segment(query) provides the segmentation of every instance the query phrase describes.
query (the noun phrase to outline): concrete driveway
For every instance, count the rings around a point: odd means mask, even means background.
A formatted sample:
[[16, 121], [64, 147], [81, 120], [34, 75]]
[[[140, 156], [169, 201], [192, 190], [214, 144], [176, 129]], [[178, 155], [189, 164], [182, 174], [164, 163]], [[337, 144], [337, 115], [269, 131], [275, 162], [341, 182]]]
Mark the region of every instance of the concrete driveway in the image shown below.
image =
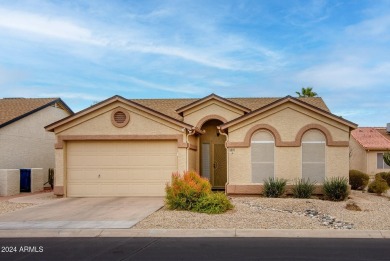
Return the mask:
[[[35, 200], [38, 205], [0, 215], [0, 229], [84, 229], [107, 228], [129, 228], [159, 209], [163, 206], [163, 198], [159, 197], [115, 197], [111, 198], [71, 198], [47, 200], [44, 202], [38, 198]], [[34, 203], [34, 198], [25, 197], [16, 199], [17, 203]]]

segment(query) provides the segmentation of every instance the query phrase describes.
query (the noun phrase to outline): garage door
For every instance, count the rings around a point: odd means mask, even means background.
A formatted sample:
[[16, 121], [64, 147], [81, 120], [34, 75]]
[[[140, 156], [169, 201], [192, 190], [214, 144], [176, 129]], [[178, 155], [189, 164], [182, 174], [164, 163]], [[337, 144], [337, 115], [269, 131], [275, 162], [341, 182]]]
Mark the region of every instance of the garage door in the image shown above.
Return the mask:
[[113, 196], [163, 196], [166, 182], [170, 181], [172, 172], [177, 171], [177, 143], [173, 141], [84, 141], [76, 142], [67, 143], [67, 195], [70, 197], [90, 197]]

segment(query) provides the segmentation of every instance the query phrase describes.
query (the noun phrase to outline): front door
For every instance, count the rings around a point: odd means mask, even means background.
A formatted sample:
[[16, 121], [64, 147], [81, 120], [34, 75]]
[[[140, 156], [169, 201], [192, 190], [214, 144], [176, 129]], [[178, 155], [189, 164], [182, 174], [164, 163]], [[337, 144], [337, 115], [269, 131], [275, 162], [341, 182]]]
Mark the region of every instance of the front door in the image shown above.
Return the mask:
[[224, 188], [227, 181], [227, 166], [226, 153], [226, 149], [224, 144], [214, 144], [213, 167], [213, 187], [218, 188]]
[[225, 143], [226, 137], [218, 133], [217, 127], [223, 123], [218, 120], [210, 120], [203, 125], [202, 128], [205, 132], [200, 138], [201, 144], [201, 176], [209, 179], [213, 189], [224, 189], [225, 185], [227, 181], [227, 163]]

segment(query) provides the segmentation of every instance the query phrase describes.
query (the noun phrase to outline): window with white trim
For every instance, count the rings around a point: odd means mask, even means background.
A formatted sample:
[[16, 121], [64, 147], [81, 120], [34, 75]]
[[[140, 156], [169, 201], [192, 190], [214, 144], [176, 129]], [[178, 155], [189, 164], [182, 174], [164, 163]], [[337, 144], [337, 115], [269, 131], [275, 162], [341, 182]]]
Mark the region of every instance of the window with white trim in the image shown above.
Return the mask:
[[267, 131], [259, 131], [254, 133], [251, 140], [251, 161], [252, 183], [262, 183], [269, 178], [274, 176], [274, 153], [275, 143], [273, 135]]
[[308, 179], [313, 182], [323, 183], [325, 179], [325, 163], [326, 143], [326, 139], [323, 133], [317, 130], [308, 130], [304, 135], [302, 139], [302, 178], [307, 180]]
[[390, 169], [390, 166], [385, 163], [383, 159], [383, 154], [385, 153], [377, 153], [377, 169]]

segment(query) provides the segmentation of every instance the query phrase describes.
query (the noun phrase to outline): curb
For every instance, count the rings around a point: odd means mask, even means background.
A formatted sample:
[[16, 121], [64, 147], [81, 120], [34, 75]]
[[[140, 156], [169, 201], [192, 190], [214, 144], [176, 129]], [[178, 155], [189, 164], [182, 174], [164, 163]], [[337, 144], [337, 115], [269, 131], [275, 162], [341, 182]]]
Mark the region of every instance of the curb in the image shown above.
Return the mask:
[[390, 230], [339, 230], [318, 230], [300, 229], [296, 230], [282, 229], [42, 229], [38, 230], [34, 229], [25, 229], [23, 230], [0, 230], [0, 238], [28, 238], [51, 237], [86, 237], [90, 238], [97, 237], [154, 237], [219, 237], [232, 238], [236, 237], [281, 238], [375, 238], [390, 239]]

